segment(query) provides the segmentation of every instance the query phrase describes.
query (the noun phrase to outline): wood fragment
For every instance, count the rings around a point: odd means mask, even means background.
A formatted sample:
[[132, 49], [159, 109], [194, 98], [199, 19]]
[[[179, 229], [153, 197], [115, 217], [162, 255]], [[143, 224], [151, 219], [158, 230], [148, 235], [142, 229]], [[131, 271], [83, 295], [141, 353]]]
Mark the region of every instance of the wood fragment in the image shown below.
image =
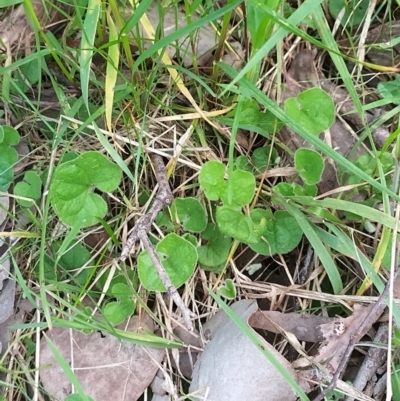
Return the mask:
[[[340, 376], [342, 373], [347, 363], [356, 344], [371, 326], [381, 315], [386, 307], [385, 301], [390, 291], [390, 281], [388, 281], [382, 293], [375, 304], [371, 304], [367, 309], [368, 313], [362, 314], [362, 320], [358, 326], [350, 336], [350, 339], [341, 357], [335, 372], [331, 379], [329, 384], [318, 396], [313, 399], [313, 401], [322, 401], [327, 394], [335, 388]], [[397, 266], [394, 276], [396, 276], [400, 266]]]
[[153, 223], [157, 215], [163, 208], [171, 203], [174, 198], [167, 179], [165, 165], [161, 156], [151, 153], [150, 157], [154, 165], [155, 172], [159, 187], [154, 201], [148, 212], [141, 217], [137, 222], [125, 244], [119, 260], [124, 261], [128, 257], [132, 248], [136, 241], [140, 240], [142, 242], [144, 249], [148, 251], [150, 257], [156, 269], [160, 279], [177, 307], [181, 311], [184, 323], [188, 330], [193, 331], [193, 325], [191, 320], [194, 316], [191, 312], [185, 305], [181, 297], [176, 288], [172, 283], [153, 245], [148, 237], [150, 231]]

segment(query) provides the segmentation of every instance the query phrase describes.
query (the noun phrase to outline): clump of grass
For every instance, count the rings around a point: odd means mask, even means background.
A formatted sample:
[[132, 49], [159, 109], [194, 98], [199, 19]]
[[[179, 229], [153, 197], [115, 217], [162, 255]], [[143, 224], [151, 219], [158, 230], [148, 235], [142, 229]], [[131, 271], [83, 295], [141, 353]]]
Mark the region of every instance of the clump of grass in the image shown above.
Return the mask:
[[[288, 125], [322, 154], [356, 178], [358, 183], [379, 197], [381, 209], [340, 198], [357, 186], [341, 188], [325, 198], [275, 196], [273, 187], [281, 181], [291, 182], [292, 170], [278, 171], [272, 166], [256, 178], [254, 198], [243, 206], [247, 218], [256, 207], [268, 205], [286, 210], [306, 234], [295, 251], [287, 257], [280, 255], [262, 257], [250, 251], [246, 243], [235, 238], [222, 269], [214, 272], [199, 268], [180, 291], [183, 298], [198, 316], [208, 315], [217, 305], [204, 288], [215, 288], [226, 279], [234, 279], [238, 299], [248, 291], [248, 267], [254, 262], [264, 262], [269, 267], [258, 272], [259, 277], [268, 276], [274, 268], [285, 272], [288, 283], [305, 285], [308, 291], [297, 295], [303, 311], [316, 305], [322, 310], [325, 302], [339, 303], [349, 295], [359, 302], [369, 285], [381, 292], [389, 271], [380, 268], [391, 247], [393, 256], [387, 267], [396, 262], [398, 225], [391, 202], [399, 200], [398, 188], [385, 178], [398, 175], [397, 135], [389, 137], [394, 144], [394, 165], [387, 171], [372, 138], [373, 127], [365, 123], [365, 135], [370, 141], [370, 153], [376, 162], [374, 175], [352, 162], [311, 133], [277, 102], [285, 82], [286, 65], [300, 49], [313, 46], [320, 50], [320, 64], [325, 53], [334, 81], [346, 88], [360, 117], [364, 116], [367, 108], [360, 99], [360, 86], [366, 92], [362, 65], [375, 74], [377, 66], [367, 62], [361, 49], [369, 29], [386, 10], [367, 10], [360, 28], [337, 25], [323, 9], [320, 1], [306, 2], [294, 9], [289, 9], [287, 2], [274, 1], [262, 3], [233, 1], [220, 8], [209, 2], [196, 5], [186, 2], [167, 5], [176, 13], [185, 13], [187, 24], [168, 34], [150, 22], [147, 14], [152, 1], [144, 0], [130, 13], [125, 12], [131, 5], [90, 1], [85, 8], [73, 0], [74, 15], [65, 14], [66, 24], [61, 33], [44, 30], [32, 7], [25, 8], [35, 31], [30, 54], [4, 55], [1, 86], [6, 122], [16, 126], [32, 150], [26, 160], [43, 178], [43, 201], [34, 209], [23, 209], [21, 213], [28, 222], [16, 230], [19, 217], [13, 208], [9, 232], [20, 238], [14, 244], [14, 274], [20, 289], [16, 300], [27, 298], [36, 311], [27, 313], [14, 335], [11, 348], [18, 352], [4, 354], [7, 396], [29, 398], [30, 388], [39, 388], [38, 351], [32, 344], [44, 328], [57, 324], [84, 330], [113, 330], [108, 326], [83, 314], [83, 299], [89, 297], [100, 311], [112, 298], [107, 292], [114, 274], [118, 273], [132, 290], [137, 309], [150, 313], [162, 328], [161, 345], [173, 338], [169, 330], [173, 324], [166, 301], [135, 282], [130, 272], [136, 269], [141, 247], [135, 248], [125, 266], [116, 262], [129, 231], [150, 205], [157, 185], [151, 170], [148, 153], [157, 152], [165, 158], [169, 179], [175, 198], [198, 198], [215, 221], [213, 199], [206, 199], [198, 181], [200, 172], [208, 161], [220, 160], [227, 168], [226, 177], [233, 177], [238, 156], [244, 156], [248, 165], [254, 162], [250, 156], [258, 146], [278, 150], [280, 160], [291, 160], [292, 156], [278, 138], [276, 126], [268, 133], [247, 129], [269, 113], [273, 122]], [[105, 155], [124, 173], [117, 190], [104, 196], [108, 205], [108, 213], [95, 228], [67, 227], [62, 224], [50, 203], [48, 192], [52, 187], [51, 176], [65, 157], [74, 157], [95, 150]], [[192, 53], [200, 29], [210, 24], [218, 36], [210, 66], [200, 67], [195, 55], [189, 67], [184, 64], [185, 57]], [[247, 56], [240, 71], [219, 61], [231, 38], [243, 45]], [[90, 257], [79, 266], [66, 267], [59, 263], [67, 250], [80, 246], [89, 250]], [[316, 255], [309, 267], [311, 282], [297, 282], [305, 252], [310, 243]], [[186, 34], [190, 45], [171, 61], [167, 50]], [[157, 242], [168, 233], [165, 224], [156, 221], [151, 237]], [[354, 41], [349, 50], [339, 46], [337, 38], [352, 37]], [[174, 384], [179, 389], [182, 378], [177, 377], [171, 365], [167, 367]], [[227, 182], [230, 202], [234, 190], [231, 178]], [[390, 311], [398, 324], [400, 316], [397, 306]], [[100, 240], [97, 246], [87, 244], [96, 234]], [[348, 69], [346, 61], [358, 61], [353, 71]], [[51, 279], [47, 277], [49, 265], [56, 269]], [[159, 4], [160, 19], [167, 10]], [[171, 229], [183, 235], [184, 230], [175, 226]], [[373, 232], [365, 232], [369, 222], [373, 225]], [[255, 285], [249, 290], [255, 294], [261, 290]], [[144, 31], [149, 39], [144, 47]], [[84, 271], [85, 279], [76, 280]], [[348, 213], [345, 218], [336, 211]], [[42, 392], [35, 390], [34, 399]], [[250, 112], [257, 117], [249, 120]]]

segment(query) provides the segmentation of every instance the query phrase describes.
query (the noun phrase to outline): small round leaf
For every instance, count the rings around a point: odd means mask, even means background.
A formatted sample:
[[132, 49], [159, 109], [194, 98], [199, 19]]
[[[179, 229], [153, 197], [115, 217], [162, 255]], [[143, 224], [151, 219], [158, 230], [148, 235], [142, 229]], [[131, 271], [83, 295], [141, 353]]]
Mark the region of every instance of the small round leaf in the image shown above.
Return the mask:
[[83, 226], [90, 226], [97, 223], [99, 219], [103, 218], [107, 212], [107, 205], [100, 195], [90, 192], [93, 185], [102, 191], [110, 192], [116, 189], [121, 179], [121, 170], [117, 165], [109, 161], [105, 156], [98, 152], [87, 152], [82, 154], [74, 160], [59, 165], [56, 169], [53, 178], [50, 191], [50, 196], [51, 202], [56, 212], [64, 223], [71, 226], [78, 224], [83, 224]]
[[255, 223], [259, 223], [263, 220], [266, 220], [266, 224], [260, 240], [255, 244], [249, 244], [250, 248], [262, 255], [284, 254], [293, 250], [300, 242], [303, 233], [295, 218], [285, 211], [276, 211], [271, 219], [271, 212], [264, 209], [253, 209], [250, 215]]
[[351, 27], [358, 25], [362, 22], [368, 10], [370, 4], [370, 0], [329, 0], [329, 11], [334, 20], [338, 19], [339, 15], [344, 7], [345, 11], [343, 17], [341, 20], [341, 25], [345, 26], [349, 25]]
[[322, 158], [316, 151], [309, 149], [301, 148], [296, 151], [295, 156], [295, 167], [298, 172], [303, 180], [309, 185], [318, 184], [316, 183], [320, 182], [324, 167], [324, 162]]
[[172, 211], [172, 215], [177, 217], [184, 228], [186, 230], [194, 232], [201, 232], [205, 230], [207, 223], [205, 210], [201, 204], [197, 199], [193, 198], [176, 198], [171, 206]]
[[228, 257], [232, 241], [232, 239], [222, 234], [215, 223], [209, 223], [205, 231], [202, 232], [201, 237], [204, 244], [197, 248], [199, 262], [204, 269], [205, 270], [215, 271], [219, 272], [222, 265], [222, 268]]
[[133, 315], [136, 306], [134, 301], [129, 299], [125, 299], [119, 303], [114, 301], [109, 303], [104, 307], [103, 312], [104, 318], [114, 325], [117, 325], [123, 322], [124, 320]]
[[[192, 275], [197, 263], [197, 254], [195, 246], [186, 240], [173, 233], [169, 234], [157, 244], [156, 249], [157, 253], [161, 260], [162, 264], [168, 275], [173, 285], [177, 288], [186, 282]], [[138, 257], [138, 272], [141, 283], [147, 290], [165, 292], [166, 290], [160, 279], [147, 251], [142, 251]]]
[[223, 297], [229, 299], [235, 299], [236, 295], [236, 288], [232, 279], [226, 279], [224, 283], [220, 286], [218, 288], [218, 293]]
[[335, 117], [335, 108], [334, 103], [330, 96], [324, 91], [318, 88], [312, 88], [301, 93], [295, 98], [286, 99], [285, 106], [287, 114], [300, 123], [303, 127], [314, 135], [318, 135], [332, 125]]
[[245, 215], [240, 211], [224, 205], [224, 206], [217, 207], [216, 214], [216, 218], [219, 228], [222, 233], [239, 241], [246, 243], [257, 243], [259, 239], [253, 222], [250, 217]]
[[12, 167], [9, 163], [2, 161], [0, 161], [0, 191], [4, 192], [8, 190], [9, 187], [13, 181], [14, 175], [14, 171]]
[[218, 200], [224, 191], [226, 185], [226, 181], [224, 180], [225, 170], [225, 166], [221, 163], [217, 161], [209, 161], [204, 164], [201, 170], [199, 177], [199, 182], [204, 191], [206, 197], [210, 200]]
[[31, 207], [35, 200], [39, 199], [41, 192], [41, 188], [42, 184], [41, 179], [36, 173], [32, 171], [25, 172], [24, 180], [17, 183], [14, 189], [14, 194], [18, 196], [22, 196], [23, 197], [32, 199], [32, 201], [16, 198], [19, 204], [24, 207]]
[[[250, 203], [254, 196], [256, 186], [255, 179], [254, 175], [250, 172], [239, 170], [234, 170], [232, 174], [229, 178], [232, 194], [232, 205], [237, 206], [244, 206]], [[224, 193], [221, 196], [222, 201], [227, 205], [230, 204], [228, 195], [229, 187], [229, 183], [227, 183]]]

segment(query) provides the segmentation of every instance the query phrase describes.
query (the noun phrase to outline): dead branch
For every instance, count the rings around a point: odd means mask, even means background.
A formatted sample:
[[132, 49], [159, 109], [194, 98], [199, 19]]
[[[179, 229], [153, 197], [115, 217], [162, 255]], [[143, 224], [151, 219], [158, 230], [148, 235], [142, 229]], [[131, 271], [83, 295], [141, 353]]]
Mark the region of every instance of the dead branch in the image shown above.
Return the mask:
[[123, 261], [128, 257], [132, 248], [136, 241], [140, 240], [147, 251], [156, 269], [160, 279], [163, 284], [176, 305], [181, 312], [186, 326], [190, 331], [194, 328], [190, 319], [194, 316], [185, 305], [175, 286], [172, 283], [153, 245], [149, 240], [148, 235], [151, 229], [153, 223], [158, 213], [166, 206], [172, 202], [173, 196], [167, 179], [165, 166], [161, 156], [151, 153], [150, 157], [154, 165], [155, 172], [159, 187], [154, 202], [147, 213], [142, 216], [137, 222], [125, 244], [119, 260]]
[[[390, 290], [390, 279], [386, 284], [384, 290], [376, 302], [368, 307], [369, 310], [363, 315], [364, 317], [362, 321], [358, 327], [350, 337], [350, 340], [342, 356], [335, 372], [329, 384], [313, 401], [322, 401], [326, 395], [336, 387], [339, 378], [347, 363], [356, 344], [369, 327], [381, 316], [386, 306], [385, 302]], [[400, 266], [397, 266], [393, 276], [396, 276], [400, 267]]]

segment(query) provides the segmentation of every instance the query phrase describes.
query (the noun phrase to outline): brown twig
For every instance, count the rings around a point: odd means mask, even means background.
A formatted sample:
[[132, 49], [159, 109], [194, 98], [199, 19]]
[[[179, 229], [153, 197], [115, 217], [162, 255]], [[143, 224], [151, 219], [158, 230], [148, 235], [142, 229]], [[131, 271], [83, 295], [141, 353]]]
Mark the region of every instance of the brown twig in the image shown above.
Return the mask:
[[136, 224], [126, 242], [121, 254], [120, 260], [123, 261], [128, 257], [131, 249], [135, 242], [139, 240], [142, 242], [143, 246], [148, 252], [151, 259], [156, 269], [160, 279], [178, 308], [182, 312], [182, 316], [187, 329], [192, 331], [193, 327], [191, 320], [192, 314], [185, 305], [177, 290], [171, 281], [153, 245], [148, 238], [148, 234], [157, 215], [163, 208], [172, 202], [173, 196], [167, 179], [165, 166], [161, 156], [152, 153], [150, 157], [154, 165], [155, 172], [159, 187], [154, 201], [148, 212], [139, 219]]
[[[384, 303], [387, 296], [388, 296], [390, 288], [390, 279], [386, 284], [384, 289], [375, 304], [370, 306], [370, 310], [358, 328], [351, 337], [346, 349], [341, 358], [337, 368], [329, 384], [318, 396], [313, 399], [313, 401], [322, 401], [326, 395], [336, 387], [338, 381], [340, 376], [346, 365], [357, 342], [360, 338], [360, 333], [364, 332], [365, 324], [370, 324], [371, 321], [376, 321], [380, 317], [384, 310], [386, 306]], [[396, 269], [394, 272], [394, 276], [396, 276], [399, 270], [400, 266], [397, 265]]]

